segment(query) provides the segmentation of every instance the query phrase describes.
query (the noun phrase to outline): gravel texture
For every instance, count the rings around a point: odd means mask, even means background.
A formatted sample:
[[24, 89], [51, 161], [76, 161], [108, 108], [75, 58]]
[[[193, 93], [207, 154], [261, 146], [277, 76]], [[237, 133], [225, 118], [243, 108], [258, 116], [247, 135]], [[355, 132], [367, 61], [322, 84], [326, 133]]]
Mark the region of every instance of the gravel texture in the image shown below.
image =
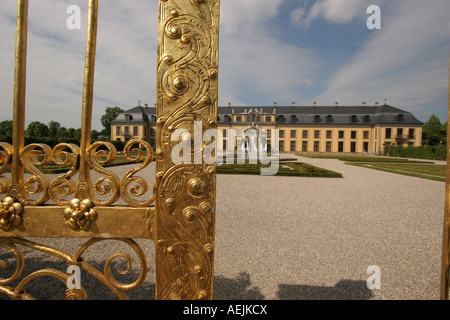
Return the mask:
[[[345, 178], [320, 178], [225, 175], [217, 175], [215, 275], [214, 299], [390, 299], [439, 299], [441, 252], [445, 183], [400, 175], [347, 165], [335, 159], [313, 159], [294, 156], [301, 161], [342, 173]], [[154, 299], [154, 243], [149, 240], [137, 240], [145, 252], [149, 264], [147, 280], [141, 287], [129, 293], [130, 299]], [[116, 241], [106, 241], [90, 248], [85, 258], [102, 271], [105, 259], [127, 247]], [[50, 267], [66, 272], [67, 263], [25, 248], [25, 272]], [[61, 298], [61, 291], [54, 280], [37, 282], [26, 289], [45, 299]], [[112, 299], [116, 297], [83, 272], [81, 281], [91, 299]], [[35, 240], [73, 253], [85, 239], [39, 239]], [[374, 264], [381, 270], [380, 289], [369, 290], [366, 282], [369, 277], [366, 269]], [[143, 176], [153, 182], [154, 168], [153, 162]], [[130, 167], [123, 166], [114, 169], [121, 178]], [[0, 250], [0, 258], [13, 264], [11, 256]], [[10, 276], [10, 265], [0, 272], [0, 277]], [[131, 282], [139, 267], [136, 263], [131, 270]]]

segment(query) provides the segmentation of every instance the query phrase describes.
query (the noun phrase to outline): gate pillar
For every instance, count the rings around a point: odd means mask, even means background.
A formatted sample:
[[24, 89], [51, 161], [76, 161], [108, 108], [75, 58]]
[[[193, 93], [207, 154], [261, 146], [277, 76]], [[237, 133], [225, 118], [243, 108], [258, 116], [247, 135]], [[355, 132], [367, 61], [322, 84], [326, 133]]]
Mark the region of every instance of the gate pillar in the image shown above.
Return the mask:
[[[215, 223], [216, 169], [215, 162], [207, 161], [203, 155], [206, 147], [215, 141], [204, 141], [203, 134], [207, 129], [217, 129], [218, 58], [219, 0], [160, 0], [159, 17], [157, 75], [157, 106], [156, 187], [155, 249], [156, 295], [156, 299], [213, 299], [213, 271]], [[179, 155], [179, 143], [190, 150], [190, 154]], [[181, 157], [185, 160], [181, 163], [175, 159]]]

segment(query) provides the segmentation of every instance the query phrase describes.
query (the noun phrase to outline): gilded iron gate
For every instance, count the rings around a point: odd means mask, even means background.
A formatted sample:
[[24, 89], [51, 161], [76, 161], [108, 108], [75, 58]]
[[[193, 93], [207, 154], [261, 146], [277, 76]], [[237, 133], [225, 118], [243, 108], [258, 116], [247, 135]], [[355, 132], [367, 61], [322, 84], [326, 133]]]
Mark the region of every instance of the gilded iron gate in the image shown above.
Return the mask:
[[[0, 143], [0, 192], [3, 196], [0, 211], [0, 246], [13, 256], [16, 264], [15, 272], [7, 278], [0, 278], [0, 294], [5, 294], [13, 299], [33, 299], [26, 291], [27, 284], [38, 277], [53, 277], [66, 283], [70, 275], [55, 269], [41, 269], [21, 278], [26, 261], [20, 247], [27, 247], [57, 257], [87, 272], [123, 300], [127, 298], [126, 291], [138, 287], [146, 277], [147, 263], [143, 251], [133, 239], [153, 239], [155, 246], [156, 299], [211, 299], [213, 294], [213, 274], [215, 211], [215, 163], [208, 165], [201, 155], [208, 142], [194, 144], [191, 152], [192, 163], [174, 164], [171, 158], [172, 150], [176, 144], [186, 139], [186, 133], [177, 142], [170, 138], [175, 130], [182, 129], [188, 134], [194, 133], [194, 124], [200, 123], [203, 130], [217, 128], [218, 37], [219, 19], [219, 0], [160, 0], [159, 14], [157, 81], [157, 143], [155, 151], [144, 140], [131, 140], [125, 145], [124, 154], [130, 162], [135, 162], [137, 166], [121, 177], [105, 166], [115, 160], [118, 152], [110, 142], [90, 142], [92, 108], [93, 104], [98, 12], [98, 0], [89, 0], [88, 26], [83, 94], [80, 145], [62, 143], [52, 148], [44, 144], [24, 144], [28, 0], [18, 0], [13, 113], [13, 144]], [[120, 240], [132, 248], [140, 260], [140, 273], [136, 281], [130, 284], [119, 283], [111, 273], [111, 261], [120, 255], [130, 263], [128, 254], [118, 253], [107, 259], [103, 273], [83, 259], [83, 253], [92, 245], [109, 239]], [[73, 255], [29, 240], [36, 237], [53, 238], [89, 238]], [[38, 167], [50, 163], [65, 165], [71, 168], [54, 178], [43, 174]], [[156, 180], [150, 183], [138, 174], [152, 162], [154, 157], [156, 161]], [[66, 299], [87, 299], [87, 292], [82, 288], [66, 289]], [[141, 198], [152, 187], [151, 197]], [[93, 172], [101, 177], [92, 182]], [[0, 260], [0, 267], [4, 267], [7, 262]], [[116, 205], [120, 199], [126, 206]]]

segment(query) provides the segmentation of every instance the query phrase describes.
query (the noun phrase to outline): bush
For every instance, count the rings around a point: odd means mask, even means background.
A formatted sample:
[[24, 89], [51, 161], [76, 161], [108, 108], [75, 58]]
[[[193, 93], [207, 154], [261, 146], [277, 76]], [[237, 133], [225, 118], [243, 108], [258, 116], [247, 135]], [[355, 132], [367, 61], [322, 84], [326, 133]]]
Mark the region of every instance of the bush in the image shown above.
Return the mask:
[[412, 158], [434, 160], [447, 160], [447, 151], [445, 146], [422, 146], [418, 147], [405, 147], [407, 148], [399, 147], [389, 147], [389, 156], [396, 157]]

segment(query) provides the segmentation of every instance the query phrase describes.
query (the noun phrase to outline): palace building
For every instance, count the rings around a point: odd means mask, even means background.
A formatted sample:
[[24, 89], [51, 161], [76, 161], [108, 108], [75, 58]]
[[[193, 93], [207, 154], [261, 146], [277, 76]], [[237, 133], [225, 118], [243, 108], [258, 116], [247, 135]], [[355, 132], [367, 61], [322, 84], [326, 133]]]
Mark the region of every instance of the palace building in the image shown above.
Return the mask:
[[[422, 129], [423, 123], [416, 119], [412, 113], [386, 104], [382, 105], [376, 103], [372, 107], [363, 102], [360, 106], [340, 106], [338, 102], [333, 106], [319, 106], [315, 103], [311, 106], [279, 106], [275, 103], [272, 107], [258, 107], [232, 106], [218, 107], [218, 128], [221, 134], [217, 146], [218, 150], [230, 150], [230, 146], [235, 149], [246, 146], [250, 147], [250, 140], [258, 146], [272, 150], [276, 147], [272, 144], [278, 140], [277, 144], [279, 152], [318, 153], [342, 153], [383, 155], [387, 153], [389, 146], [422, 146]], [[154, 148], [156, 140], [156, 108], [150, 108], [146, 105], [136, 107], [121, 113], [111, 124], [111, 139], [124, 141], [134, 138], [139, 138], [149, 142]], [[254, 135], [255, 131], [259, 133], [256, 138], [250, 136], [249, 132]], [[240, 137], [244, 137], [246, 143], [242, 145]], [[278, 139], [272, 135], [278, 133]]]

